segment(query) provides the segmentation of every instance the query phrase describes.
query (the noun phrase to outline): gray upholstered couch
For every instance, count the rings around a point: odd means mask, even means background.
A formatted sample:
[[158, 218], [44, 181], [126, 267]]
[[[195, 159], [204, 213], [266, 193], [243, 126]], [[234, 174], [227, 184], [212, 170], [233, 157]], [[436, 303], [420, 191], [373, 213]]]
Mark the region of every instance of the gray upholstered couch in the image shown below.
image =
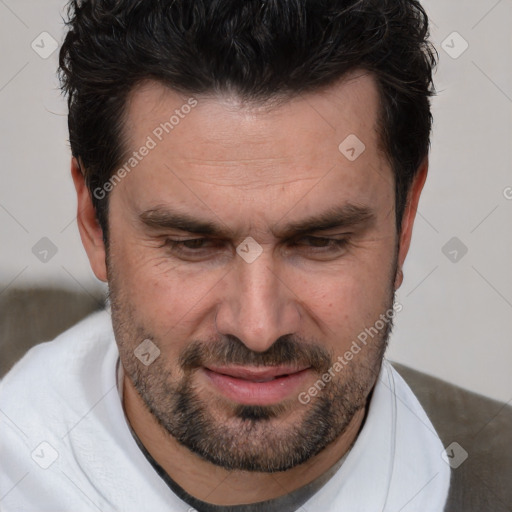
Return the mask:
[[[468, 391], [399, 364], [392, 363], [408, 383], [422, 404], [439, 434], [445, 447], [456, 441], [468, 452], [468, 458], [462, 465], [452, 471], [452, 483], [447, 512], [512, 512], [512, 407]], [[0, 378], [34, 344], [51, 339], [93, 311], [103, 307], [104, 299], [99, 292], [95, 294], [78, 293], [56, 289], [10, 289], [0, 295]]]

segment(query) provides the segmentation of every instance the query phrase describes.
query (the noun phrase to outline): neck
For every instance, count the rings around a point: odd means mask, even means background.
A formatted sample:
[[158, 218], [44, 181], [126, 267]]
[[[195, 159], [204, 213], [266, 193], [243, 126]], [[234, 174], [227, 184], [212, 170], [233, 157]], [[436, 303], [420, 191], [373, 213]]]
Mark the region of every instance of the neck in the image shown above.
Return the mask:
[[366, 408], [362, 408], [356, 413], [343, 433], [332, 443], [317, 455], [306, 462], [287, 471], [272, 473], [241, 471], [229, 471], [204, 460], [177, 442], [157, 421], [146, 406], [126, 375], [123, 380], [123, 404], [126, 415], [132, 428], [148, 452], [173, 480], [189, 494], [197, 499], [217, 505], [235, 505], [270, 500], [290, 493], [313, 481], [331, 468], [349, 449], [357, 437], [364, 420]]

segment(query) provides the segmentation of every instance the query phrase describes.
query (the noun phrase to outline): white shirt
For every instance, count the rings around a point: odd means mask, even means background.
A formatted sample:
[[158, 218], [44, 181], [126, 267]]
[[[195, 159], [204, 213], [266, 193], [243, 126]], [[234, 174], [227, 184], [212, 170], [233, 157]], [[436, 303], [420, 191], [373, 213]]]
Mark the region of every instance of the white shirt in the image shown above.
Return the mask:
[[[127, 424], [116, 384], [116, 366], [119, 357], [109, 314], [104, 311], [92, 315], [50, 342], [33, 347], [0, 382], [0, 512], [80, 512], [84, 511], [159, 512], [186, 512], [193, 509], [176, 496], [157, 473], [138, 447]], [[337, 473], [300, 508], [308, 512], [442, 512], [448, 495], [450, 468], [442, 458], [443, 446], [432, 425], [410, 388], [385, 359], [370, 402], [366, 421], [356, 441]]]

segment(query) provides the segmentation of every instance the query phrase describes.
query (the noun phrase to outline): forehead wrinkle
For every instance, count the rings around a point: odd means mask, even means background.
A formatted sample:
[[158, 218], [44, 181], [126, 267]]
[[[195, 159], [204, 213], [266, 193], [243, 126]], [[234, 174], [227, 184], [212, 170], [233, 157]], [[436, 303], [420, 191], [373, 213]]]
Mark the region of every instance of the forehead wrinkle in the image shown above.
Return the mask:
[[[324, 166], [316, 168], [305, 168], [294, 162], [289, 162], [287, 158], [269, 159], [261, 166], [262, 159], [257, 159], [213, 161], [206, 161], [195, 158], [190, 160], [179, 160], [173, 163], [172, 172], [181, 180], [188, 183], [203, 184], [208, 186], [238, 188], [242, 191], [249, 189], [262, 189], [276, 187], [283, 188], [287, 185], [291, 185], [318, 181]], [[251, 167], [250, 162], [257, 162], [258, 166]]]
[[210, 180], [198, 178], [190, 178], [186, 180], [209, 185], [213, 185], [219, 187], [230, 187], [240, 188], [241, 190], [252, 189], [256, 189], [276, 187], [283, 187], [286, 185], [296, 184], [299, 182], [318, 181], [318, 177], [315, 176], [277, 181], [264, 181], [255, 176], [249, 175], [243, 184], [239, 182], [240, 176], [220, 178], [216, 179], [214, 183]]

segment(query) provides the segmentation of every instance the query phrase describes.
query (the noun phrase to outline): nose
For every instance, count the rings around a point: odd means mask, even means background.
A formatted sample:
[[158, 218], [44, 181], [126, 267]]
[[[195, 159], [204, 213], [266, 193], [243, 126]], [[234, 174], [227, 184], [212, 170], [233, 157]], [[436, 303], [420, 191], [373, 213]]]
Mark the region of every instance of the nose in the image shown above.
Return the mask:
[[217, 310], [216, 321], [217, 330], [222, 334], [235, 336], [243, 342], [249, 349], [259, 352], [264, 352], [280, 337], [289, 334], [296, 333], [299, 329], [300, 316], [299, 305], [292, 290], [292, 283], [287, 282], [286, 276], [272, 260], [273, 256], [264, 252], [254, 261], [248, 264], [241, 258], [237, 258], [232, 271], [225, 278], [229, 280], [223, 291], [224, 295]]

